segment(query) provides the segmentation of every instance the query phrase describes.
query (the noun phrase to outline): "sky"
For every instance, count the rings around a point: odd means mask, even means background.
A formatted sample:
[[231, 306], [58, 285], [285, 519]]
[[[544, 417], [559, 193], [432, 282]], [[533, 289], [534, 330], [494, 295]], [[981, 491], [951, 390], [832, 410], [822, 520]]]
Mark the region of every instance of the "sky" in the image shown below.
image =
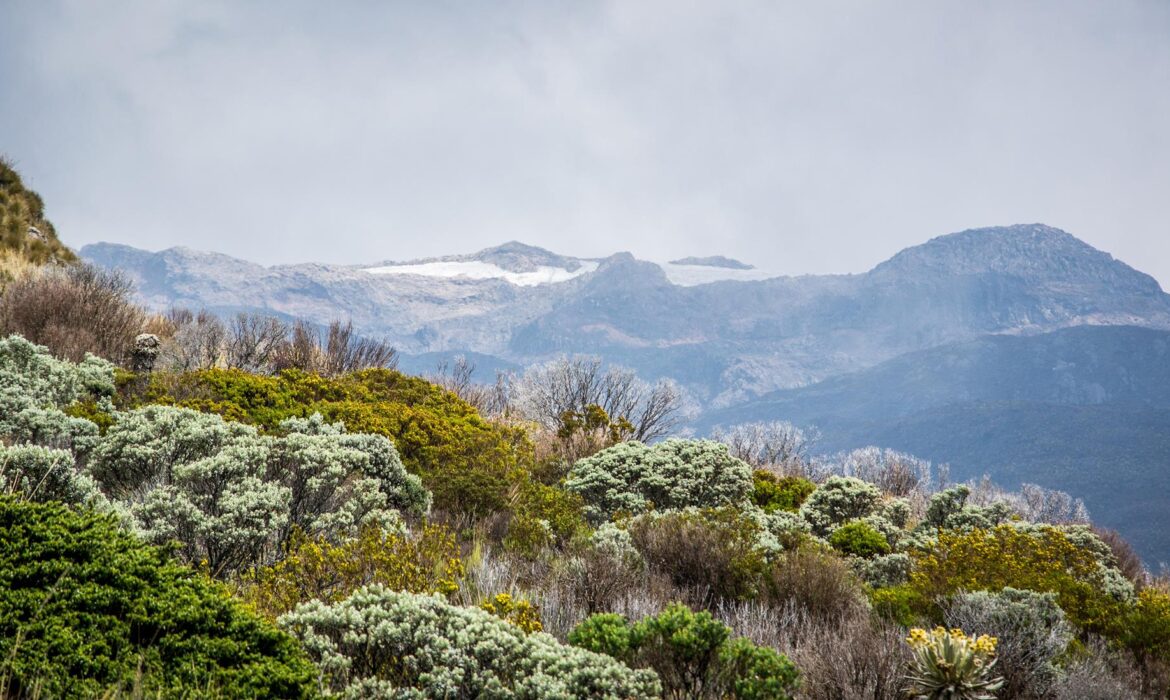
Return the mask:
[[299, 262], [364, 263], [470, 252], [513, 239], [588, 258], [624, 250], [651, 261], [720, 253], [786, 274], [864, 271], [901, 249], [941, 234], [980, 226], [1041, 222], [1062, 228], [1170, 285], [1170, 2], [1155, 0], [812, 2], [573, 1], [477, 2], [91, 0], [0, 0], [0, 150], [46, 200], [49, 217], [70, 246], [106, 240], [156, 250], [176, 245], [221, 252], [268, 264]]

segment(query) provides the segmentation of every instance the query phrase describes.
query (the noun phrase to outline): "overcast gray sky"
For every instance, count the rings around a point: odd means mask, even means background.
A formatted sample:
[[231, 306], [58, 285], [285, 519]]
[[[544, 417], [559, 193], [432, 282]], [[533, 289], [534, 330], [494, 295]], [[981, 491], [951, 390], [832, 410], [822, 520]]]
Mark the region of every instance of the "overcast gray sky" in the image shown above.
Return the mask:
[[1061, 227], [1170, 284], [1170, 2], [1125, 0], [822, 2], [415, 2], [248, 2], [0, 0], [0, 147], [47, 200], [50, 217], [71, 246], [105, 239], [153, 249], [179, 245], [215, 250], [267, 263], [306, 261], [360, 262], [466, 252], [513, 239], [589, 257], [626, 249], [651, 260], [719, 252], [787, 273], [863, 271], [900, 249], [943, 233], [985, 225], [1038, 221]]

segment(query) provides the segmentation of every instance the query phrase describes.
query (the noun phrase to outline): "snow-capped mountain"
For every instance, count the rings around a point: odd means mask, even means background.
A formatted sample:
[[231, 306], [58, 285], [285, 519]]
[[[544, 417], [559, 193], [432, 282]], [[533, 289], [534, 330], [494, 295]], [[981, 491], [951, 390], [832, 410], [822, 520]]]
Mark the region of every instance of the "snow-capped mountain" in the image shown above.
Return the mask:
[[693, 258], [657, 263], [620, 253], [601, 259], [574, 258], [514, 242], [467, 255], [351, 266], [311, 264], [266, 267], [217, 254], [174, 248], [155, 253], [108, 243], [85, 246], [80, 255], [97, 264], [125, 269], [136, 282], [143, 301], [153, 309], [184, 306], [227, 312], [250, 310], [324, 323], [336, 317], [349, 317], [362, 332], [391, 340], [403, 353], [432, 359], [435, 353], [473, 352], [496, 358], [500, 364], [522, 364], [563, 352], [591, 352], [633, 366], [648, 376], [671, 376], [686, 385], [705, 406], [722, 407], [771, 391], [809, 384], [841, 373], [866, 368], [900, 354], [993, 333], [1033, 333], [1084, 324], [1170, 328], [1170, 299], [1153, 279], [1064, 232], [1039, 224], [967, 231], [938, 238], [901, 252], [865, 274], [785, 277], [726, 258]]

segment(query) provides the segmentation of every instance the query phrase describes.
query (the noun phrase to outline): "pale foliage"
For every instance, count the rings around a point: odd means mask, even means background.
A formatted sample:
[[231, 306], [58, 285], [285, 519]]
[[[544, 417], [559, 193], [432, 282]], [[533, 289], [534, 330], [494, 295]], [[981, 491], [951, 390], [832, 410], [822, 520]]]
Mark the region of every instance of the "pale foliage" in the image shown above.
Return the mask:
[[452, 605], [440, 597], [396, 592], [377, 585], [357, 590], [350, 598], [331, 606], [315, 600], [280, 618], [280, 624], [298, 637], [323, 672], [323, 690], [351, 698], [462, 698], [483, 697], [538, 700], [583, 697], [617, 700], [659, 697], [661, 686], [653, 671], [633, 671], [610, 657], [563, 645], [545, 633], [528, 633], [480, 609]]
[[752, 488], [751, 469], [747, 464], [731, 455], [726, 445], [714, 441], [671, 439], [653, 446], [637, 442], [621, 443], [575, 463], [566, 482], [566, 489], [580, 494], [586, 502], [586, 515], [595, 522], [605, 522], [617, 513], [638, 514], [652, 508], [659, 511], [695, 507], [714, 507], [743, 503]]

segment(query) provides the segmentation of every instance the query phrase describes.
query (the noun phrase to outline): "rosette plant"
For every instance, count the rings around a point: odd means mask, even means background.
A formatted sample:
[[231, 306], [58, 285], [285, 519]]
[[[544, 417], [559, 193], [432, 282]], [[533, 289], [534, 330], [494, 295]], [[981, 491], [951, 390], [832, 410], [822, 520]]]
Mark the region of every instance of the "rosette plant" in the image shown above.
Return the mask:
[[993, 676], [997, 639], [986, 635], [968, 636], [960, 629], [947, 630], [941, 626], [929, 632], [919, 628], [912, 629], [907, 640], [913, 651], [910, 671], [907, 677], [909, 694], [916, 700], [995, 700], [995, 694], [1004, 684], [1004, 678]]

